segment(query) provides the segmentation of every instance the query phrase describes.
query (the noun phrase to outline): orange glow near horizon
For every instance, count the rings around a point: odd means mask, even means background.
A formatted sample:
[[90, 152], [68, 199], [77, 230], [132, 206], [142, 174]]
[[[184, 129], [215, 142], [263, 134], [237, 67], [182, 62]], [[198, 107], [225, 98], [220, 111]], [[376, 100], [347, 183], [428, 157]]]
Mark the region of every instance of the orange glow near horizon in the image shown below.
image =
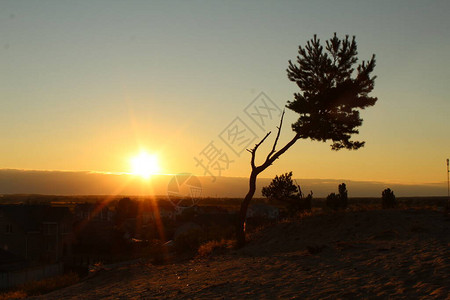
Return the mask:
[[142, 150], [139, 154], [131, 158], [131, 173], [134, 175], [140, 176], [145, 179], [148, 179], [152, 175], [158, 174], [160, 172], [160, 168], [157, 155], [150, 154]]

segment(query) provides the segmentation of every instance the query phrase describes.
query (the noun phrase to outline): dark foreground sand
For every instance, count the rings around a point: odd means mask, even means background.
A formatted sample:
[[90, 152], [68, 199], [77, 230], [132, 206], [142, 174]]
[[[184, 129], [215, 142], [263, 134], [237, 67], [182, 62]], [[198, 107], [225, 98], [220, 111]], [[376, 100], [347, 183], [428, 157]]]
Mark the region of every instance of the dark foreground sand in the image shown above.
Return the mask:
[[155, 298], [194, 299], [263, 298], [270, 299], [277, 298], [350, 299], [373, 298], [418, 299], [423, 298], [450, 299], [450, 220], [441, 213], [433, 211], [411, 210], [377, 210], [309, 216], [300, 220], [283, 222], [254, 234], [251, 243], [243, 249], [219, 256], [197, 259], [182, 263], [156, 266], [141, 263], [99, 272], [94, 276], [77, 284], [39, 297], [43, 299], [124, 299]]

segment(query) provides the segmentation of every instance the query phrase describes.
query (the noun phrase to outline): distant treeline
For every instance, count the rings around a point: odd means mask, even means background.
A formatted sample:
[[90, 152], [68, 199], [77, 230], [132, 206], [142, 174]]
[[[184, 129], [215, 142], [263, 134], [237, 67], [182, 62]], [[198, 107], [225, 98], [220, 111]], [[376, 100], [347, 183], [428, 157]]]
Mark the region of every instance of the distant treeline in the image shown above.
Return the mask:
[[[55, 195], [18, 194], [4, 194], [0, 196], [0, 204], [48, 204], [77, 203], [93, 203], [107, 201], [113, 203], [123, 198], [127, 197], [134, 200], [145, 200], [168, 201], [168, 196], [161, 195], [155, 196], [138, 196], [116, 195], [112, 196], [104, 195], [75, 195], [71, 196]], [[445, 206], [448, 200], [446, 196], [439, 197], [435, 196], [429, 197], [397, 197], [397, 201], [401, 204], [408, 206], [419, 205], [417, 206], [428, 205]], [[222, 206], [231, 208], [240, 206], [242, 198], [215, 198], [208, 197], [201, 198], [196, 202], [200, 206]], [[380, 197], [349, 197], [348, 202], [349, 205], [366, 204], [380, 204], [381, 194]], [[283, 205], [274, 201], [270, 201], [265, 198], [255, 198], [251, 203], [265, 203], [277, 206]], [[327, 198], [315, 198], [312, 202], [312, 207], [322, 207]]]
[[[104, 195], [51, 195], [29, 194], [2, 194], [0, 197], [0, 204], [52, 204], [75, 203], [94, 203], [106, 201], [112, 203], [114, 203], [124, 198], [129, 198], [133, 200], [144, 201], [154, 200], [155, 201], [169, 201], [169, 197], [164, 195], [150, 196], [117, 195], [112, 196]], [[199, 198], [196, 202], [199, 206], [228, 206], [230, 207], [239, 206], [242, 200], [241, 198], [216, 198], [207, 197], [203, 198]], [[257, 198], [253, 203], [267, 203], [266, 198]], [[180, 205], [185, 204], [181, 200]], [[185, 202], [191, 202], [190, 200]]]

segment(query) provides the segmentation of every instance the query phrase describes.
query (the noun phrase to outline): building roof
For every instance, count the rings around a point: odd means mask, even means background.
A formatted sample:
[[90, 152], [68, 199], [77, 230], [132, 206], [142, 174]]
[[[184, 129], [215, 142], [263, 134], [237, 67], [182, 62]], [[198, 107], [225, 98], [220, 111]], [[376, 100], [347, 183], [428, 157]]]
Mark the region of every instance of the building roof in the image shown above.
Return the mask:
[[0, 205], [0, 212], [7, 217], [10, 221], [15, 223], [22, 228], [25, 232], [36, 231], [40, 231], [40, 224], [43, 222], [59, 222], [70, 215], [70, 210], [66, 207], [54, 207], [47, 205]]

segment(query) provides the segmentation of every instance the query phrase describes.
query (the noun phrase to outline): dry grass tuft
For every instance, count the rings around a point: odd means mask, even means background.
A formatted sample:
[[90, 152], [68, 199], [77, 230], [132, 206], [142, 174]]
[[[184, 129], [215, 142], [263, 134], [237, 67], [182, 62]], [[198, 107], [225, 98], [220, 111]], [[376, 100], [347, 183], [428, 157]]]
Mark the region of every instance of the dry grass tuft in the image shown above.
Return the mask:
[[71, 285], [79, 281], [79, 276], [75, 273], [71, 272], [66, 274], [59, 276], [38, 281], [34, 281], [23, 285], [21, 289], [25, 291], [29, 295], [39, 295], [44, 294], [57, 289]]
[[0, 294], [0, 300], [18, 299], [23, 299], [27, 297], [27, 295], [24, 291], [20, 290], [18, 291], [14, 291], [6, 292], [2, 294]]
[[25, 284], [17, 288], [17, 290], [6, 292], [0, 295], [0, 300], [13, 299], [21, 299], [26, 298], [30, 296], [35, 296], [45, 294], [54, 290], [62, 288], [76, 283], [79, 281], [79, 276], [75, 273], [71, 272], [66, 274], [59, 276], [41, 280], [37, 281], [33, 281]]
[[214, 254], [222, 254], [228, 250], [233, 248], [235, 243], [233, 240], [227, 240], [223, 239], [220, 241], [209, 241], [201, 245], [198, 250], [198, 253], [200, 257], [205, 257], [210, 256]]

